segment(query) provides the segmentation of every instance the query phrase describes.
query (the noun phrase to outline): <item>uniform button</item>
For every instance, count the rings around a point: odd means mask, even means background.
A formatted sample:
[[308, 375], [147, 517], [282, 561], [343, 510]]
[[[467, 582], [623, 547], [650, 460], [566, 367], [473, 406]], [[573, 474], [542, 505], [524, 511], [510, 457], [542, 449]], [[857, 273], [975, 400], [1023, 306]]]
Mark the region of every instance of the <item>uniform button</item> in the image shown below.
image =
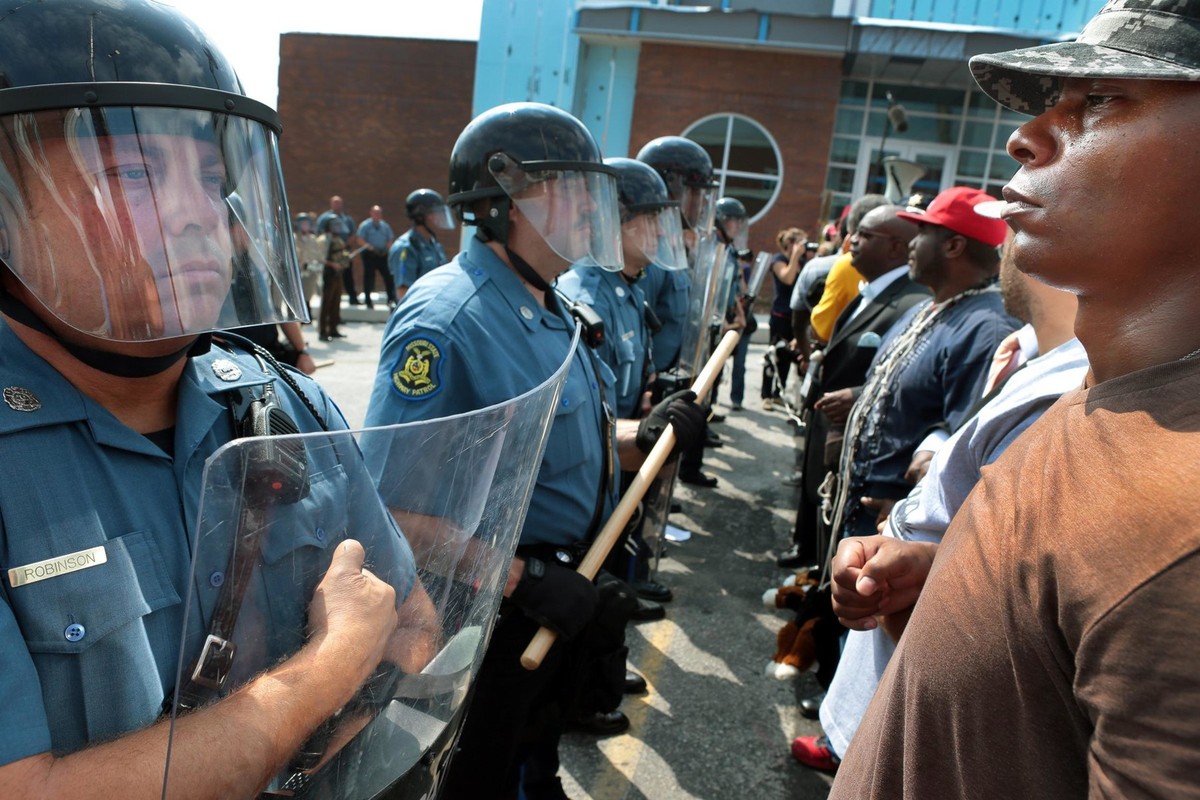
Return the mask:
[[72, 642], [79, 642], [85, 637], [86, 631], [83, 625], [77, 624], [69, 624], [64, 631], [64, 636], [67, 641]]
[[615, 287], [615, 293], [619, 299], [625, 297], [625, 290], [621, 287]]
[[317, 527], [315, 531], [315, 535], [318, 541], [323, 543], [325, 540], [325, 533], [322, 527]]
[[474, 269], [472, 273], [476, 276], [480, 276], [484, 274], [483, 273], [482, 270], [478, 269]]
[[568, 407], [569, 405], [569, 399], [567, 398], [562, 398], [561, 403], [562, 407]]
[[223, 585], [225, 575], [220, 571], [213, 571], [209, 577], [209, 582], [212, 587], [217, 588]]

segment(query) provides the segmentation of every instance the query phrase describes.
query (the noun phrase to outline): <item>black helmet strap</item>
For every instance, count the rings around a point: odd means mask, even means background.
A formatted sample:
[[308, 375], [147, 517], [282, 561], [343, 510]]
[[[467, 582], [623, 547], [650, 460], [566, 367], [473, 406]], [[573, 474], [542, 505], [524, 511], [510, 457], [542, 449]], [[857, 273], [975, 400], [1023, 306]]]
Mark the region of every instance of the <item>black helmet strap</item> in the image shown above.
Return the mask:
[[161, 356], [145, 357], [114, 353], [75, 344], [64, 339], [52, 329], [24, 303], [7, 291], [0, 291], [0, 312], [22, 324], [54, 339], [75, 358], [88, 366], [113, 376], [125, 378], [141, 378], [160, 374], [183, 358], [198, 356], [208, 352], [211, 344], [211, 334], [202, 334], [178, 350]]
[[557, 314], [557, 300], [554, 292], [548, 283], [535, 271], [531, 265], [512, 250], [505, 243], [504, 247], [511, 264], [520, 276], [526, 281], [544, 294], [544, 301], [547, 308]]

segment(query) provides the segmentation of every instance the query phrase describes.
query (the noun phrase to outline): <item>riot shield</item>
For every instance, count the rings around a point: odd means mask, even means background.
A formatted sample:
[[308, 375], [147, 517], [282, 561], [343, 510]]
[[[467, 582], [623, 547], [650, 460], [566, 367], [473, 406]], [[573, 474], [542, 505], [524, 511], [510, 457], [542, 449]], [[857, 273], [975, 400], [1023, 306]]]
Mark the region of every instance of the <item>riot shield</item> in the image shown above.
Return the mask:
[[763, 251], [759, 251], [756, 256], [754, 264], [747, 287], [747, 295], [752, 298], [757, 298], [765, 278], [770, 270], [773, 254]]
[[683, 334], [678, 370], [682, 387], [690, 386], [691, 378], [705, 362], [710, 345], [711, 331], [715, 315], [724, 311], [716, 307], [724, 272], [726, 247], [714, 233], [699, 240], [693, 251], [692, 281], [689, 296], [689, 305]]
[[173, 708], [163, 797], [193, 794], [172, 771], [172, 752], [188, 746], [184, 713], [197, 706], [214, 703], [290, 659], [306, 646], [310, 612], [318, 614], [313, 592], [324, 580], [336, 547], [347, 538], [359, 541], [367, 552], [363, 568], [395, 588], [399, 622], [387, 638], [381, 663], [347, 703], [313, 730], [295, 733], [302, 745], [257, 796], [360, 800], [436, 797], [496, 615], [558, 399], [579, 339], [578, 331], [565, 363], [543, 384], [503, 404], [452, 417], [365, 430], [240, 438], [220, 449], [206, 463]]

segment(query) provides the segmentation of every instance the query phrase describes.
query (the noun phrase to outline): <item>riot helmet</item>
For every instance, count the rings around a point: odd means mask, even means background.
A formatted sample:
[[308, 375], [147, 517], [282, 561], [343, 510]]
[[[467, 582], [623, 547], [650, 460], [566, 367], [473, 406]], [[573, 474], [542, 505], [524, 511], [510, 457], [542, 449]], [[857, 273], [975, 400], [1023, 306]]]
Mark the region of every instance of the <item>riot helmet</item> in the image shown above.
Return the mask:
[[450, 231], [455, 227], [453, 218], [442, 196], [434, 190], [424, 188], [413, 191], [406, 199], [405, 210], [407, 217], [417, 225], [423, 225], [431, 230]]
[[727, 245], [731, 246], [739, 253], [746, 250], [748, 245], [749, 224], [748, 213], [743, 203], [735, 198], [727, 196], [719, 199], [716, 204], [715, 213], [715, 225]]
[[[219, 329], [307, 318], [291, 236], [277, 145], [280, 123], [275, 111], [247, 97], [230, 64], [190, 21], [170, 6], [147, 0], [56, 0], [15, 6], [0, 21], [0, 198], [0, 261], [22, 286], [45, 311], [62, 324], [90, 337], [117, 342], [145, 342], [194, 335]], [[254, 297], [233, 297], [238, 291], [254, 292]]]
[[463, 223], [476, 226], [478, 238], [509, 244], [509, 210], [513, 205], [554, 252], [567, 263], [618, 271], [623, 267], [618, 216], [615, 170], [602, 164], [601, 154], [590, 132], [580, 121], [560, 109], [539, 103], [513, 103], [492, 108], [476, 117], [460, 135], [451, 152], [449, 203]]
[[293, 230], [304, 233], [308, 233], [312, 232], [314, 220], [313, 215], [307, 212], [303, 212], [296, 215], [293, 220]]
[[617, 171], [618, 193], [622, 243], [628, 253], [637, 252], [645, 259], [645, 263], [654, 263], [666, 270], [682, 270], [688, 267], [683, 238], [682, 225], [677, 202], [670, 199], [665, 183], [655, 170], [643, 162], [626, 158], [608, 158], [603, 162]]
[[712, 161], [708, 153], [696, 142], [681, 136], [664, 136], [653, 140], [641, 148], [636, 159], [653, 167], [666, 182], [671, 198], [679, 202], [684, 225], [702, 237], [712, 231], [714, 209], [718, 187], [715, 181]]

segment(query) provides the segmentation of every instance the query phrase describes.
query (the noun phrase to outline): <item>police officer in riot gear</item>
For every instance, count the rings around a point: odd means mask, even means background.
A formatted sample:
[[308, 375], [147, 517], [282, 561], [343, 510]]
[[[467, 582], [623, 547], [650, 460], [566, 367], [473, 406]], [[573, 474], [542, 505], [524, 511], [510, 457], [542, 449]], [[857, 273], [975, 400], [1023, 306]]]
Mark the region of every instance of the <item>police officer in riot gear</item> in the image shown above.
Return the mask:
[[437, 238], [437, 231], [452, 231], [455, 226], [454, 220], [441, 195], [430, 189], [418, 189], [408, 195], [405, 206], [406, 214], [412, 223], [410, 229], [400, 236], [391, 247], [388, 254], [388, 263], [396, 288], [396, 301], [402, 300], [411, 284], [420, 277], [447, 262], [446, 252]]
[[[203, 636], [180, 640], [184, 606], [215, 591], [216, 576], [198, 586], [188, 575], [204, 459], [235, 437], [231, 392], [261, 393], [271, 384], [280, 408], [303, 432], [344, 425], [335, 407], [315, 384], [295, 372], [284, 377], [238, 348], [222, 349], [209, 334], [221, 328], [304, 319], [304, 308], [277, 154], [275, 112], [245, 96], [229, 62], [176, 9], [148, 0], [50, 0], [12, 7], [0, 25], [0, 230], [0, 352], [5, 384], [0, 412], [0, 607], [0, 783], [10, 797], [128, 797], [160, 794], [170, 725], [159, 721], [180, 654], [195, 662]], [[171, 772], [176, 795], [255, 796], [321, 722], [347, 702], [384, 656], [385, 643], [425, 594], [413, 588], [409, 549], [394, 535], [396, 580], [388, 583], [362, 569], [364, 548], [345, 534], [355, 516], [329, 544], [330, 564], [309, 607], [309, 643], [235, 693], [177, 720]], [[235, 231], [251, 244], [243, 259], [234, 250]]]
[[[712, 235], [717, 197], [717, 185], [710, 155], [698, 144], [682, 136], [663, 136], [648, 142], [638, 153], [637, 159], [652, 166], [665, 181], [670, 197], [678, 203], [685, 228], [684, 237], [689, 259], [694, 260], [699, 239]], [[661, 274], [650, 268], [643, 286], [649, 303], [663, 324], [663, 328], [654, 338], [656, 368], [664, 380], [674, 379], [664, 391], [688, 385], [699, 365], [679, 363], [688, 305], [687, 295], [692, 287], [684, 285], [686, 274]], [[679, 464], [679, 479], [688, 484], [709, 488], [717, 486], [717, 478], [702, 473], [704, 441], [684, 451]], [[670, 599], [669, 591], [650, 591], [641, 594], [648, 599], [661, 601]], [[718, 441], [706, 431], [705, 440]], [[667, 353], [675, 353], [668, 361]]]
[[[387, 324], [378, 373], [367, 414], [368, 425], [433, 418], [491, 405], [535, 387], [569, 356], [575, 322], [551, 285], [572, 264], [617, 272], [622, 266], [615, 170], [603, 164], [595, 141], [581, 122], [560, 109], [534, 102], [495, 107], [474, 119], [459, 136], [451, 154], [449, 203], [462, 222], [477, 229], [462, 253], [415, 284]], [[530, 796], [562, 796], [554, 771], [566, 680], [578, 655], [574, 649], [597, 607], [597, 588], [574, 570], [590, 538], [596, 534], [616, 503], [616, 469], [637, 467], [670, 418], [682, 442], [695, 439], [699, 410], [684, 397], [669, 398], [646, 421], [614, 420], [614, 375], [592, 352], [580, 349], [573, 357], [504, 592], [504, 601], [478, 679], [478, 685], [445, 786], [451, 797], [516, 797], [519, 771], [533, 741], [548, 774], [525, 785]], [[519, 656], [541, 624], [560, 634], [540, 669], [530, 672], [520, 666]], [[624, 682], [624, 649], [608, 656], [619, 687]]]

